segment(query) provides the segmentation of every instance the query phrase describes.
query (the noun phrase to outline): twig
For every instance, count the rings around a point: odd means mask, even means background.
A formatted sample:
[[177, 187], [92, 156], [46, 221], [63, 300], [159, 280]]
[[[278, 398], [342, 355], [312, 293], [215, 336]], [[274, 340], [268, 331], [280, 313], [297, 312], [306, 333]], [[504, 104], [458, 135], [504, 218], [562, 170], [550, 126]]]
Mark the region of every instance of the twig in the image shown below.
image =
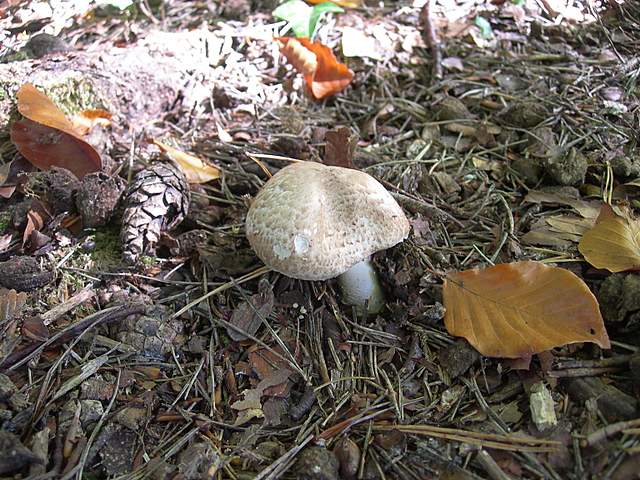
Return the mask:
[[439, 80], [443, 78], [442, 54], [433, 19], [433, 0], [427, 0], [420, 13], [420, 19], [423, 27], [422, 30], [422, 35], [426, 45], [428, 46], [431, 52], [433, 64], [432, 65], [432, 73], [434, 78]]
[[589, 434], [585, 439], [580, 442], [582, 447], [591, 447], [623, 431], [631, 428], [640, 427], [640, 419], [633, 419], [635, 420], [624, 421], [608, 425]]
[[116, 306], [95, 313], [86, 317], [80, 321], [67, 327], [44, 342], [36, 342], [7, 357], [0, 365], [0, 371], [4, 370], [11, 371], [16, 369], [28, 362], [36, 355], [41, 352], [46, 348], [58, 346], [82, 334], [97, 325], [112, 322], [119, 321], [131, 315], [138, 315], [144, 313], [146, 306], [140, 302], [134, 302]]

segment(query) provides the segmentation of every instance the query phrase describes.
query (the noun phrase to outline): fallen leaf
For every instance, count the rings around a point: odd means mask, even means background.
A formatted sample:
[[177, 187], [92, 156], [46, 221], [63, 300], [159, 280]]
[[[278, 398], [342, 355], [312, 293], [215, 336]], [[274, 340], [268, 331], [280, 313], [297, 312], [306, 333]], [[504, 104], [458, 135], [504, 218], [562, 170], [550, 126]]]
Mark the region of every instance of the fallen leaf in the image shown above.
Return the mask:
[[[0, 252], [4, 252], [8, 249], [11, 244], [13, 238], [13, 234], [9, 233], [8, 234], [0, 235]], [[0, 323], [1, 325], [1, 320]]]
[[21, 154], [34, 165], [41, 169], [46, 170], [54, 166], [66, 168], [80, 178], [89, 173], [99, 171], [102, 166], [100, 155], [93, 147], [81, 138], [81, 134], [75, 130], [72, 123], [64, 114], [46, 95], [39, 91], [32, 84], [25, 84], [18, 90], [17, 97], [18, 110], [25, 118], [12, 123], [10, 131], [11, 139]]
[[38, 342], [42, 342], [46, 341], [49, 337], [49, 330], [44, 324], [41, 318], [33, 316], [24, 320], [22, 327], [22, 333], [23, 337], [29, 340]]
[[32, 84], [27, 83], [21, 86], [17, 93], [17, 107], [20, 114], [29, 119], [40, 124], [59, 130], [75, 137], [79, 133], [73, 128], [73, 124], [49, 97], [35, 88]]
[[335, 3], [326, 1], [318, 2], [313, 8], [301, 0], [289, 0], [276, 8], [272, 13], [275, 18], [287, 21], [296, 36], [297, 37], [312, 38], [316, 30], [319, 19], [325, 13], [339, 13], [345, 11]]
[[260, 418], [264, 416], [262, 408], [261, 397], [264, 395], [271, 395], [267, 393], [269, 388], [280, 385], [285, 384], [293, 373], [285, 369], [279, 369], [274, 371], [268, 376], [261, 380], [258, 384], [255, 389], [250, 389], [243, 392], [245, 399], [234, 402], [231, 406], [231, 408], [239, 411], [238, 416], [235, 421], [234, 425], [238, 426], [243, 424], [254, 418]]
[[457, 71], [461, 72], [464, 71], [464, 66], [462, 60], [458, 57], [447, 57], [442, 60], [443, 67], [450, 71]]
[[233, 142], [233, 138], [220, 124], [216, 122], [216, 127], [218, 135], [219, 140], [223, 143], [229, 143]]
[[200, 184], [216, 179], [220, 177], [220, 170], [216, 167], [207, 164], [199, 158], [172, 147], [154, 139], [150, 141], [157, 146], [173, 160], [177, 163], [186, 176], [189, 183]]
[[285, 360], [286, 355], [280, 346], [274, 346], [273, 348], [261, 347], [253, 348], [249, 350], [249, 362], [253, 371], [259, 379], [263, 379], [268, 377], [275, 371], [285, 369], [291, 369], [290, 363]]
[[109, 126], [111, 122], [112, 115], [104, 109], [87, 109], [75, 115], [72, 120], [73, 129], [81, 135], [87, 135], [96, 125]]
[[491, 25], [485, 18], [481, 16], [476, 16], [474, 23], [480, 30], [483, 38], [488, 39], [493, 37], [493, 33]]
[[567, 270], [530, 261], [498, 265], [484, 269], [476, 269], [448, 274], [444, 282], [443, 295], [445, 309], [445, 326], [452, 335], [465, 337], [484, 356], [507, 358], [516, 358], [528, 356], [563, 345], [580, 342], [593, 342], [604, 348], [610, 348], [609, 338], [605, 329], [596, 298], [582, 280]]
[[49, 215], [43, 206], [38, 202], [34, 202], [31, 207], [31, 208], [27, 213], [27, 224], [22, 235], [22, 246], [24, 246], [31, 237], [31, 234], [36, 231], [40, 231], [44, 226], [45, 219], [49, 219]]
[[346, 57], [365, 57], [377, 60], [382, 60], [383, 56], [380, 50], [380, 46], [374, 37], [365, 34], [365, 33], [358, 29], [350, 27], [345, 27], [342, 31], [342, 36], [341, 43], [343, 55]]
[[228, 326], [226, 329], [229, 337], [236, 341], [242, 341], [247, 339], [255, 334], [262, 323], [272, 312], [274, 304], [274, 295], [268, 282], [261, 292], [253, 295], [246, 300], [248, 301], [242, 301], [234, 310], [229, 321], [235, 328]]
[[325, 135], [325, 154], [323, 164], [331, 166], [338, 166], [346, 168], [353, 168], [352, 162], [355, 150], [358, 140], [358, 136], [352, 132], [349, 127], [340, 127], [333, 130], [327, 131]]
[[571, 207], [583, 217], [589, 219], [595, 219], [598, 217], [600, 210], [598, 202], [588, 202], [579, 198], [573, 197], [561, 190], [553, 191], [546, 191], [530, 190], [527, 194], [524, 200], [526, 202], [542, 204], [563, 205]]
[[619, 215], [607, 204], [603, 204], [600, 213], [593, 228], [584, 234], [578, 246], [579, 251], [590, 264], [597, 268], [603, 268], [613, 272], [617, 272], [640, 269], [640, 223], [626, 211], [622, 211], [623, 215]]
[[317, 69], [318, 65], [317, 56], [303, 45], [300, 41], [285, 37], [278, 39], [281, 53], [285, 56], [291, 65], [300, 73], [304, 75], [313, 75]]
[[294, 67], [299, 72], [303, 74], [308, 88], [314, 98], [321, 99], [335, 94], [345, 89], [351, 82], [353, 78], [353, 72], [345, 65], [339, 62], [328, 47], [318, 42], [312, 42], [305, 38], [298, 39], [286, 37], [275, 38], [281, 44], [281, 52]]

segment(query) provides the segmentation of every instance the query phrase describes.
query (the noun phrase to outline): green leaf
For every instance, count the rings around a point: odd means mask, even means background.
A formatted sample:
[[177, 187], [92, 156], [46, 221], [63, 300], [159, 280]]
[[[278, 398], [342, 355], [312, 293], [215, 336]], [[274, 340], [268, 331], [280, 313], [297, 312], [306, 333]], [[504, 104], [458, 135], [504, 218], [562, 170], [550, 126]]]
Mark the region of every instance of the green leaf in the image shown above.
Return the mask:
[[525, 0], [511, 0], [511, 3], [518, 6], [524, 6], [525, 4]]
[[301, 0], [290, 0], [278, 6], [272, 13], [274, 17], [288, 22], [296, 37], [312, 38], [314, 34], [321, 16], [325, 13], [339, 13], [344, 11], [341, 7], [331, 2], [325, 2], [312, 7]]
[[340, 13], [344, 12], [344, 9], [337, 5], [331, 2], [323, 2], [325, 3], [318, 4], [313, 7], [310, 17], [309, 24], [310, 38], [314, 35], [318, 22], [321, 16], [325, 13]]
[[310, 29], [310, 21], [313, 8], [301, 0], [289, 0], [276, 8], [272, 13], [275, 18], [286, 21], [288, 22], [296, 37], [305, 37], [310, 38], [313, 32]]
[[475, 21], [475, 25], [480, 28], [482, 36], [487, 39], [492, 38], [493, 36], [492, 28], [490, 24], [484, 17], [480, 16], [476, 16]]

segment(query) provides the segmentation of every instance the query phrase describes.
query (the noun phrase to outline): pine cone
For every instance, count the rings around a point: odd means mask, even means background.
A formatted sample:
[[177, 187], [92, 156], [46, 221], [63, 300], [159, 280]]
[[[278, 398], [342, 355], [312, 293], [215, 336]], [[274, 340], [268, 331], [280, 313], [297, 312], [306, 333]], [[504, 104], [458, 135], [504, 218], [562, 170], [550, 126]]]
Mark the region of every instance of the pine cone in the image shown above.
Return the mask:
[[123, 259], [130, 264], [135, 264], [141, 254], [153, 254], [161, 233], [172, 229], [181, 223], [187, 214], [190, 200], [190, 193], [187, 181], [183, 173], [176, 167], [170, 164], [154, 164], [147, 169], [140, 171], [134, 178], [128, 188], [124, 198], [124, 211], [122, 224], [121, 237], [123, 248]]

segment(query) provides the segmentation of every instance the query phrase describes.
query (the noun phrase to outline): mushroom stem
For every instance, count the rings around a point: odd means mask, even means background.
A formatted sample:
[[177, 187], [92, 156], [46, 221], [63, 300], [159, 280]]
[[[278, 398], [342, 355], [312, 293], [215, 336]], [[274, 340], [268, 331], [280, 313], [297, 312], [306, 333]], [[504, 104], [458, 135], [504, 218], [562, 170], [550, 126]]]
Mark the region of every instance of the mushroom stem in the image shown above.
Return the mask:
[[379, 282], [377, 274], [371, 263], [369, 257], [353, 266], [338, 277], [339, 284], [342, 294], [342, 300], [345, 304], [356, 306], [360, 312], [364, 312], [365, 304], [368, 304], [367, 313], [376, 313], [380, 311], [384, 305], [385, 301], [383, 292]]

